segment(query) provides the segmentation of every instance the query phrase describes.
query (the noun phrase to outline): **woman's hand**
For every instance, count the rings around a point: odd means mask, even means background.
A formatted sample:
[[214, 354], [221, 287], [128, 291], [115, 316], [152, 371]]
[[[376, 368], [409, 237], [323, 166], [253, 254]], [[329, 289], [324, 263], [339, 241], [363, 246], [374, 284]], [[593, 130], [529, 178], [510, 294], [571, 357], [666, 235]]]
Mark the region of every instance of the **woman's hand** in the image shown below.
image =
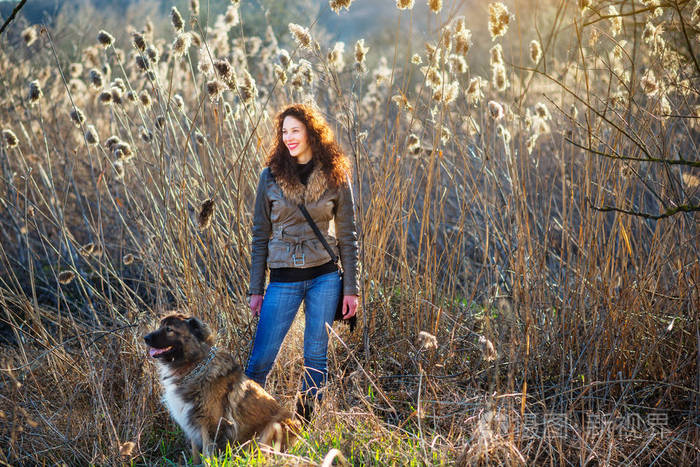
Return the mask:
[[249, 305], [253, 316], [258, 316], [260, 312], [263, 300], [263, 295], [250, 295], [248, 298]]
[[343, 319], [349, 319], [355, 315], [358, 307], [359, 299], [358, 295], [344, 295], [343, 300]]

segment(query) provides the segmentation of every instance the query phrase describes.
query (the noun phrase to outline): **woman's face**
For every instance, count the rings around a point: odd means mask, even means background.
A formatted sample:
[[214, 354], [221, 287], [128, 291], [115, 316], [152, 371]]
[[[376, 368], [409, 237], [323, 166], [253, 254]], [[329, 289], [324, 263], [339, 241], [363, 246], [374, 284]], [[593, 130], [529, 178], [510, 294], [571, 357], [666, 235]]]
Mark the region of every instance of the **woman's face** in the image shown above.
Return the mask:
[[306, 127], [301, 121], [292, 116], [286, 116], [283, 122], [282, 133], [282, 138], [283, 142], [288, 149], [291, 156], [295, 158], [298, 163], [306, 163], [310, 161], [312, 156], [312, 152], [308, 140]]

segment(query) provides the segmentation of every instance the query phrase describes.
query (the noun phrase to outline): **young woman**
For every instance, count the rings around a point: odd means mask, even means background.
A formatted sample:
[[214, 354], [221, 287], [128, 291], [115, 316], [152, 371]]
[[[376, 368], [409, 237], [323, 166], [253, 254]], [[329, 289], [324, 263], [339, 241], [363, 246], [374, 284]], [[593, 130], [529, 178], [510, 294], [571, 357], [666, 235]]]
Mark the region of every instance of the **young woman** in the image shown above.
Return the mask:
[[[357, 239], [354, 216], [354, 205], [350, 180], [351, 171], [349, 162], [334, 139], [331, 130], [318, 111], [307, 105], [295, 104], [283, 109], [276, 117], [276, 137], [259, 180], [255, 204], [252, 235], [249, 302], [252, 313], [260, 316], [246, 372], [247, 376], [263, 385], [302, 301], [305, 305], [303, 398], [297, 402], [297, 411], [308, 420], [319, 390], [325, 383], [327, 372], [327, 352], [328, 338], [326, 324], [332, 324], [340, 293], [341, 282], [337, 267], [298, 207], [303, 204], [340, 261], [343, 269], [343, 317], [348, 319], [355, 315], [358, 306], [357, 265]], [[265, 290], [265, 268], [270, 268], [270, 282]], [[332, 236], [331, 220], [336, 228]]]

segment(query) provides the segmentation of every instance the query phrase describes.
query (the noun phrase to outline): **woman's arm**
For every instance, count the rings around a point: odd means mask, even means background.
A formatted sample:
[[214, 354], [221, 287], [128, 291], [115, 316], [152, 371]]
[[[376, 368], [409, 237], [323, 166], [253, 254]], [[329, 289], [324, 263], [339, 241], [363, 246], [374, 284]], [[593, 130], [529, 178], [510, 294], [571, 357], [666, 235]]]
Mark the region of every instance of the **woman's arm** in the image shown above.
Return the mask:
[[270, 218], [270, 202], [267, 193], [268, 173], [269, 169], [266, 169], [261, 173], [257, 189], [254, 211], [252, 231], [251, 254], [250, 286], [248, 293], [251, 295], [263, 295], [265, 283], [265, 275], [268, 251], [268, 244], [272, 228]]
[[349, 177], [346, 183], [338, 188], [338, 200], [336, 208], [335, 217], [336, 233], [341, 262], [343, 269], [343, 294], [347, 296], [359, 294], [359, 288], [357, 282], [357, 267], [358, 249], [357, 236], [354, 211], [354, 200]]

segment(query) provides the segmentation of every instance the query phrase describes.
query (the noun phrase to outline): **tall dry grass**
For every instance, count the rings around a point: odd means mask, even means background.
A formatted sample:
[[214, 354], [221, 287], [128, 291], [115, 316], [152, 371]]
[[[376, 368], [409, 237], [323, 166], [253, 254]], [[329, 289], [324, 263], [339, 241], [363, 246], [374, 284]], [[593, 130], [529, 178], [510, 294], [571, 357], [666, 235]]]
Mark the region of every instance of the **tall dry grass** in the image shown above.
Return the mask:
[[[362, 265], [362, 330], [353, 336], [340, 327], [331, 337], [328, 395], [308, 434], [288, 457], [272, 458], [271, 462], [320, 462], [332, 446], [356, 463], [561, 464], [689, 464], [698, 460], [699, 350], [698, 159], [698, 2], [637, 1], [522, 2], [472, 7], [467, 17], [454, 18], [460, 4], [430, 2], [428, 44], [417, 38], [413, 2], [398, 2], [395, 43], [318, 43], [322, 20], [294, 26], [277, 37], [271, 29], [246, 38], [236, 3], [203, 25], [191, 11], [146, 21], [139, 17], [110, 30], [82, 32], [74, 48], [60, 41], [66, 30], [16, 25], [0, 39], [0, 125], [4, 135], [0, 152], [2, 353], [0, 431], [0, 460], [9, 463], [163, 463], [182, 460], [187, 446], [159, 402], [159, 387], [140, 338], [166, 308], [183, 307], [215, 326], [221, 344], [245, 363], [255, 326], [246, 305], [252, 198], [277, 108], [293, 100], [313, 102], [323, 110], [354, 164]], [[296, 324], [269, 380], [267, 390], [290, 405], [301, 372], [301, 323]], [[56, 25], [71, 25], [71, 18], [61, 17]]]

